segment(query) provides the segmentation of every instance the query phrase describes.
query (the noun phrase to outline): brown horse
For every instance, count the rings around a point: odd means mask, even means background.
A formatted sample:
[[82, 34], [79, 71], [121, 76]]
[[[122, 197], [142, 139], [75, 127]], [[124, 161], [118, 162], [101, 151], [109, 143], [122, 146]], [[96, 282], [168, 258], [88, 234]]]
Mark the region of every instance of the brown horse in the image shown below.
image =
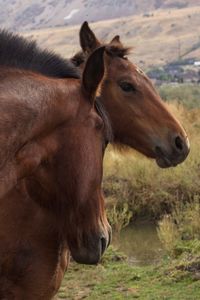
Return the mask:
[[[82, 80], [78, 79], [79, 75], [70, 63], [51, 53], [39, 50], [35, 44], [6, 32], [0, 32], [0, 193], [0, 300], [44, 300], [51, 299], [59, 287], [68, 262], [68, 248], [76, 262], [91, 264], [96, 264], [110, 242], [110, 227], [107, 221], [104, 210], [104, 201], [101, 190], [103, 152], [110, 135], [109, 130], [109, 125], [101, 107], [95, 103], [95, 97], [104, 73], [103, 52], [103, 47], [96, 50], [89, 58], [83, 71]], [[66, 77], [66, 79], [59, 79], [55, 77]]]
[[[158, 165], [164, 168], [177, 165], [185, 160], [189, 152], [189, 142], [185, 131], [178, 121], [168, 110], [160, 98], [148, 77], [135, 65], [128, 60], [127, 56], [130, 49], [124, 47], [120, 40], [119, 36], [115, 36], [111, 42], [106, 45], [105, 57], [106, 73], [101, 91], [101, 100], [109, 116], [112, 126], [114, 138], [113, 143], [134, 148], [148, 157], [155, 159]], [[96, 49], [102, 45], [93, 32], [89, 27], [87, 22], [84, 22], [80, 30], [80, 43], [83, 51], [78, 53], [71, 59], [75, 66], [82, 68], [87, 57]]]

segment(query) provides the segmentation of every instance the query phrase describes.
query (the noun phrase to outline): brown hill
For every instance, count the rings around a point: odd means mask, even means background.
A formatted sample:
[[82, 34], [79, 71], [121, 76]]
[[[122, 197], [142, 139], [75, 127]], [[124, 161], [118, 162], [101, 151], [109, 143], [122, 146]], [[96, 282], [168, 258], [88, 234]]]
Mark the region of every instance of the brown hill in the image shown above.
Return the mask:
[[[183, 58], [194, 57], [200, 61], [200, 7], [190, 7], [188, 8], [173, 10], [158, 10], [152, 15], [148, 17], [142, 15], [125, 17], [123, 18], [91, 23], [91, 28], [95, 31], [96, 35], [103, 40], [108, 41], [116, 34], [120, 34], [123, 42], [130, 46], [134, 46], [132, 57], [132, 59], [146, 69], [151, 66], [162, 65], [177, 59], [183, 54]], [[78, 36], [80, 26], [63, 27], [51, 29], [45, 29], [28, 32], [24, 35], [36, 38], [42, 46], [53, 49], [60, 53], [66, 57], [70, 57], [79, 49], [78, 40]]]
[[44, 1], [36, 0], [0, 0], [0, 7], [2, 8], [0, 11], [0, 26], [6, 27], [14, 30], [21, 31], [33, 29], [45, 28], [68, 25], [79, 24], [87, 19], [89, 22], [93, 21], [105, 20], [122, 17], [133, 15], [143, 14], [147, 16], [155, 12], [155, 10], [162, 9], [170, 10], [191, 7], [200, 5], [200, 0], [142, 0], [84, 0], [42, 0]]

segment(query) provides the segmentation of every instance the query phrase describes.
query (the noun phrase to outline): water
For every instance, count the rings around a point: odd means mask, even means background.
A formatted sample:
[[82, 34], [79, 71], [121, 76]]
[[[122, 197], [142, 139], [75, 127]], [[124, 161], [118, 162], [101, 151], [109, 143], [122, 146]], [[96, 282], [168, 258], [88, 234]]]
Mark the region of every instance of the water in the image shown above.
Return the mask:
[[113, 245], [116, 247], [128, 256], [128, 259], [131, 264], [140, 265], [147, 265], [154, 264], [158, 263], [161, 259], [164, 253], [161, 242], [158, 237], [156, 229], [156, 225], [151, 223], [138, 223], [136, 224], [132, 224], [127, 227], [121, 231], [120, 235], [114, 235], [113, 240]]

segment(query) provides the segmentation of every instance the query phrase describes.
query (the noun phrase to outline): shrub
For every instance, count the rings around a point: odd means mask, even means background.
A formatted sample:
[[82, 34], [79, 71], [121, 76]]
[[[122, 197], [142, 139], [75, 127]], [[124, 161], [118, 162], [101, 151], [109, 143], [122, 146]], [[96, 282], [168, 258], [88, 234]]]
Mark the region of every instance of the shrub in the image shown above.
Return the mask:
[[182, 204], [181, 202], [174, 210], [171, 215], [165, 215], [162, 219], [158, 224], [158, 235], [165, 248], [169, 254], [176, 256], [182, 254], [182, 252], [200, 252], [200, 196], [196, 196], [188, 203]]
[[130, 211], [127, 203], [113, 203], [109, 208], [107, 211], [107, 216], [110, 223], [115, 233], [120, 233], [121, 230], [128, 225], [132, 216], [132, 212]]
[[158, 223], [159, 225], [158, 230], [157, 228], [159, 238], [161, 242], [162, 242], [164, 247], [168, 253], [172, 253], [177, 243], [179, 236], [178, 229], [171, 215], [165, 215], [162, 220]]

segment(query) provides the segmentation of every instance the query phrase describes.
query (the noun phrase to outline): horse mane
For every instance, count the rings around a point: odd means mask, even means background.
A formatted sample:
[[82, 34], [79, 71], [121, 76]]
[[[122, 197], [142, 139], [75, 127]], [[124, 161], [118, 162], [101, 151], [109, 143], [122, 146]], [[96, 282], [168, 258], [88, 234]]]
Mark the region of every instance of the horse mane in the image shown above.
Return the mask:
[[37, 72], [44, 75], [56, 78], [80, 78], [79, 72], [72, 62], [70, 60], [64, 59], [60, 56], [56, 54], [52, 51], [46, 50], [48, 49], [43, 50], [38, 47], [36, 42], [32, 40], [30, 41], [19, 35], [11, 33], [6, 30], [0, 30], [0, 66], [4, 66], [11, 67], [19, 69], [32, 71]]

